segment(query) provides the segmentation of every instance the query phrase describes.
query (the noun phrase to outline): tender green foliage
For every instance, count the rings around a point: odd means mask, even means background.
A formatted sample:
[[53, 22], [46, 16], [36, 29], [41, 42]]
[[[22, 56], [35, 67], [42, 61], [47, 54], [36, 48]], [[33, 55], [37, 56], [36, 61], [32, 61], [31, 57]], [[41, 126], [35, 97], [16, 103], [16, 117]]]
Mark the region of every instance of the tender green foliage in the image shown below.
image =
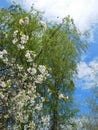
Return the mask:
[[[45, 103], [45, 110], [47, 111], [49, 110], [50, 115], [51, 113], [51, 119], [52, 121], [51, 126], [52, 124], [51, 129], [62, 129], [60, 128], [59, 128], [61, 124], [64, 124], [70, 117], [74, 116], [75, 113], [74, 108], [72, 101], [73, 100], [72, 96], [75, 88], [74, 81], [75, 76], [77, 71], [77, 63], [80, 61], [81, 55], [85, 50], [87, 46], [85, 39], [81, 39], [83, 38], [83, 34], [80, 33], [75, 26], [72, 19], [69, 16], [64, 19], [63, 19], [61, 24], [57, 24], [49, 25], [50, 27], [45, 32], [42, 37], [42, 44], [43, 42], [42, 48], [38, 56], [39, 56], [37, 60], [41, 62], [43, 65], [43, 63], [47, 65], [50, 69], [51, 68], [50, 72], [50, 76], [47, 83], [44, 88], [44, 94], [46, 98], [47, 96], [47, 100]], [[69, 97], [67, 101], [65, 97], [64, 99], [59, 99], [59, 94], [61, 93], [65, 94], [64, 95]]]

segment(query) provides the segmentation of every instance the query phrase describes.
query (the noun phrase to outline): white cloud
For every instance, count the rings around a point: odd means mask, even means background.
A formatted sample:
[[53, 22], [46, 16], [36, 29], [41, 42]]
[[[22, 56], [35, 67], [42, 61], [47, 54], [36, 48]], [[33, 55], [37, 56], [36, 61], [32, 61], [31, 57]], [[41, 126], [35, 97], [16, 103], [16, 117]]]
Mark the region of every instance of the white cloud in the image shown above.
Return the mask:
[[91, 68], [84, 62], [80, 62], [80, 64], [78, 66], [78, 71], [79, 69], [78, 76], [80, 78], [82, 78], [88, 75], [91, 75]]
[[78, 76], [79, 80], [77, 82], [77, 86], [82, 87], [84, 89], [88, 89], [94, 87], [96, 86], [94, 85], [98, 85], [98, 58], [96, 59], [95, 59], [87, 64], [86, 62], [80, 62], [80, 64], [78, 66]]
[[[45, 11], [45, 17], [50, 18], [48, 19], [57, 21], [57, 19], [58, 21], [57, 16], [61, 17], [58, 19], [60, 19], [66, 16], [67, 15], [71, 15], [71, 17], [73, 17], [77, 26], [78, 27], [79, 27], [81, 31], [84, 31], [89, 29], [93, 27], [98, 21], [98, 0], [14, 0], [15, 1], [21, 4], [25, 9], [29, 10], [32, 4], [33, 3], [34, 3], [36, 8], [42, 11]], [[12, 1], [12, 0], [8, 0], [8, 1]]]

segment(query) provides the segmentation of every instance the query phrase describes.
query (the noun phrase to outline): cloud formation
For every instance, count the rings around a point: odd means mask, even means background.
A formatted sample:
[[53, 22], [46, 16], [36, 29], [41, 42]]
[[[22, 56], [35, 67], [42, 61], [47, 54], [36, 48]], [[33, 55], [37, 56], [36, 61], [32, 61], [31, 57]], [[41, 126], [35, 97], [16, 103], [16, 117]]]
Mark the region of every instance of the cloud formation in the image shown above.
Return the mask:
[[[28, 10], [29, 10], [33, 2], [35, 5], [35, 7], [41, 11], [45, 11], [45, 15], [44, 16], [50, 20], [58, 21], [57, 16], [59, 16], [59, 21], [64, 17], [68, 15], [70, 15], [74, 20], [78, 28], [82, 31], [84, 31], [94, 27], [94, 26], [98, 21], [98, 0], [61, 0], [63, 1], [59, 0], [14, 0], [17, 3], [21, 4], [21, 6]], [[8, 0], [8, 1], [12, 1], [12, 0]]]
[[87, 64], [86, 62], [80, 62], [80, 64], [78, 64], [78, 77], [79, 79], [77, 83], [77, 85], [78, 87], [80, 83], [80, 87], [82, 87], [84, 89], [88, 89], [96, 86], [97, 84], [98, 86], [98, 58], [95, 59]]

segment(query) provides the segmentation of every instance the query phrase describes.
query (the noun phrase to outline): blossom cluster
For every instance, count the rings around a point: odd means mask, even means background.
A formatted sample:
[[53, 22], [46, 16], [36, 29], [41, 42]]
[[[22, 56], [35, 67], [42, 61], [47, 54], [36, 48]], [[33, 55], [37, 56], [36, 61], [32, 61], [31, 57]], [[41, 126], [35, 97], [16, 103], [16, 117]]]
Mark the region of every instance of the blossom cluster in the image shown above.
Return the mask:
[[[34, 122], [29, 122], [29, 116], [30, 114], [33, 118], [34, 114], [33, 111], [40, 111], [42, 108], [44, 100], [45, 101], [44, 97], [41, 97], [41, 96], [36, 90], [38, 84], [42, 84], [45, 79], [46, 79], [48, 72], [45, 66], [43, 65], [38, 65], [34, 64], [26, 69], [25, 71], [24, 66], [17, 64], [18, 63], [14, 64], [13, 65], [13, 61], [8, 61], [7, 65], [10, 65], [11, 63], [11, 69], [9, 73], [10, 77], [6, 77], [6, 75], [2, 75], [2, 78], [0, 80], [0, 86], [2, 87], [2, 91], [0, 91], [0, 95], [4, 101], [8, 101], [9, 99], [8, 94], [9, 93], [12, 95], [10, 101], [13, 105], [11, 107], [13, 108], [9, 110], [9, 117], [13, 112], [14, 114], [16, 123], [19, 124], [23, 123], [28, 125], [25, 126], [30, 127], [33, 125], [33, 127], [35, 126]], [[2, 54], [3, 56], [5, 53], [7, 57], [7, 51], [3, 50], [5, 51], [0, 52], [2, 60], [3, 58]], [[39, 97], [41, 99], [39, 103], [36, 103], [36, 101]], [[19, 72], [17, 74], [17, 76], [13, 76], [16, 75], [15, 72]], [[15, 90], [15, 86], [18, 90], [18, 91]], [[11, 92], [11, 87], [14, 90]], [[5, 93], [6, 89], [8, 92], [8, 93]], [[21, 124], [20, 127], [18, 124], [19, 129], [21, 128]], [[27, 61], [28, 63], [28, 58]]]
[[25, 17], [23, 20], [22, 17], [19, 21], [19, 24], [22, 25], [24, 24], [27, 25], [29, 24], [29, 17]]
[[[29, 38], [29, 36], [24, 34], [19, 34], [19, 31], [17, 30], [15, 30], [13, 34], [14, 39], [12, 41], [13, 44], [17, 45], [18, 49], [24, 50], [23, 49], [25, 48], [25, 44], [28, 42]], [[18, 34], [20, 37], [20, 39], [18, 39]]]
[[68, 99], [70, 98], [67, 96], [62, 95], [64, 94], [59, 94], [59, 99], [69, 100]]
[[0, 52], [0, 59], [2, 59], [4, 63], [7, 63], [8, 59], [6, 56], [7, 55], [7, 51], [5, 49], [1, 51]]
[[27, 50], [25, 56], [27, 58], [27, 62], [32, 62], [33, 60], [34, 57], [35, 59], [36, 55], [34, 51]]
[[[5, 66], [10, 66], [8, 73], [6, 68], [6, 74], [2, 74], [2, 76], [0, 80], [0, 87], [1, 87], [0, 91], [0, 95], [4, 101], [6, 105], [6, 106], [10, 106], [6, 118], [10, 118], [10, 117], [13, 113], [17, 129], [21, 129], [22, 125], [20, 124], [24, 124], [24, 127], [28, 128], [32, 130], [35, 130], [36, 124], [33, 118], [35, 115], [35, 111], [37, 111], [37, 113], [42, 110], [43, 104], [44, 100], [45, 102], [45, 98], [40, 95], [37, 91], [37, 85], [39, 85], [43, 83], [46, 79], [48, 74], [47, 67], [43, 65], [38, 65], [34, 63], [34, 58], [36, 57], [36, 53], [33, 51], [26, 48], [26, 49], [24, 53], [26, 53], [21, 57], [26, 60], [20, 61], [16, 60], [17, 55], [20, 56], [20, 54], [11, 55], [10, 53], [11, 52], [4, 49], [5, 50], [0, 51], [0, 59], [7, 65]], [[20, 30], [18, 29], [13, 32], [13, 38], [12, 43], [17, 46], [20, 51], [24, 49], [27, 42], [29, 42], [29, 36], [23, 33], [20, 33]], [[20, 25], [24, 24], [27, 25], [29, 24], [29, 18], [27, 17], [23, 18], [25, 19], [20, 19], [19, 22]]]

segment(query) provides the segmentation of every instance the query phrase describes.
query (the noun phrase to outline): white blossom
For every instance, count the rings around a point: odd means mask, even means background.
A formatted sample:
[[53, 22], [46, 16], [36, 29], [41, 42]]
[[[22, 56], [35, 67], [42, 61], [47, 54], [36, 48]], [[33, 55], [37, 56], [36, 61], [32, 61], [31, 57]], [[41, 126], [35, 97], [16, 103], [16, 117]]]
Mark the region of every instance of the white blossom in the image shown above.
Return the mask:
[[38, 74], [36, 81], [34, 82], [38, 83], [42, 83], [44, 77], [42, 77], [44, 76], [40, 74], [39, 76]]
[[8, 62], [8, 58], [6, 56], [4, 59], [3, 57], [3, 62], [7, 64]]
[[3, 59], [3, 54], [1, 50], [0, 53], [0, 59]]
[[16, 39], [15, 37], [12, 41], [13, 44], [16, 44], [18, 41], [17, 37]]
[[21, 39], [20, 43], [23, 44], [27, 43], [27, 42], [29, 38], [30, 37], [24, 34], [22, 34], [20, 39]]
[[25, 48], [24, 45], [19, 44], [17, 45], [19, 49], [23, 50]]
[[38, 68], [41, 73], [44, 74], [46, 70], [46, 67], [43, 65], [39, 65], [39, 67]]
[[59, 97], [60, 99], [65, 97], [64, 96], [63, 94], [59, 94]]
[[5, 87], [6, 87], [6, 83], [4, 81], [0, 81], [0, 86]]
[[4, 96], [3, 93], [0, 92], [0, 96], [2, 99], [6, 97]]
[[0, 60], [1, 58], [3, 62], [7, 63], [8, 62], [8, 58], [6, 57], [7, 53], [8, 52], [4, 49], [3, 51], [0, 51]]
[[43, 104], [41, 103], [36, 105], [35, 109], [40, 110], [42, 109]]
[[32, 55], [32, 51], [27, 50], [25, 56], [27, 58], [27, 62], [32, 62], [33, 60], [31, 56]]
[[16, 37], [18, 32], [18, 30], [15, 30], [13, 34], [13, 37]]
[[42, 102], [46, 101], [45, 100], [45, 98], [43, 97], [41, 97]]
[[4, 55], [7, 54], [7, 50], [6, 52], [5, 48], [2, 52]]
[[59, 99], [63, 99], [66, 100], [70, 97], [66, 96], [62, 95], [64, 94], [59, 94]]
[[31, 73], [33, 75], [37, 73], [35, 72], [37, 72], [35, 68], [32, 68]]
[[48, 115], [44, 116], [41, 117], [43, 118], [41, 118], [44, 124], [48, 124], [50, 120], [50, 116]]
[[25, 19], [24, 23], [28, 25], [29, 23], [29, 18], [27, 17], [25, 17]]
[[41, 21], [40, 23], [42, 28], [45, 30], [47, 29], [47, 26], [45, 22]]
[[31, 58], [30, 52], [28, 50], [25, 55], [25, 57], [29, 59], [30, 58]]
[[23, 70], [23, 66], [22, 66], [18, 64], [17, 65], [17, 69], [18, 67], [19, 71], [22, 71]]
[[1, 51], [0, 52], [0, 57], [2, 58], [4, 54], [5, 56], [7, 53], [7, 51], [5, 50]]
[[22, 19], [20, 19], [19, 22], [20, 25], [24, 24], [24, 20]]
[[35, 75], [37, 71], [35, 68], [28, 68], [27, 70], [31, 75]]
[[68, 95], [67, 97], [66, 95], [66, 99], [69, 99]]

